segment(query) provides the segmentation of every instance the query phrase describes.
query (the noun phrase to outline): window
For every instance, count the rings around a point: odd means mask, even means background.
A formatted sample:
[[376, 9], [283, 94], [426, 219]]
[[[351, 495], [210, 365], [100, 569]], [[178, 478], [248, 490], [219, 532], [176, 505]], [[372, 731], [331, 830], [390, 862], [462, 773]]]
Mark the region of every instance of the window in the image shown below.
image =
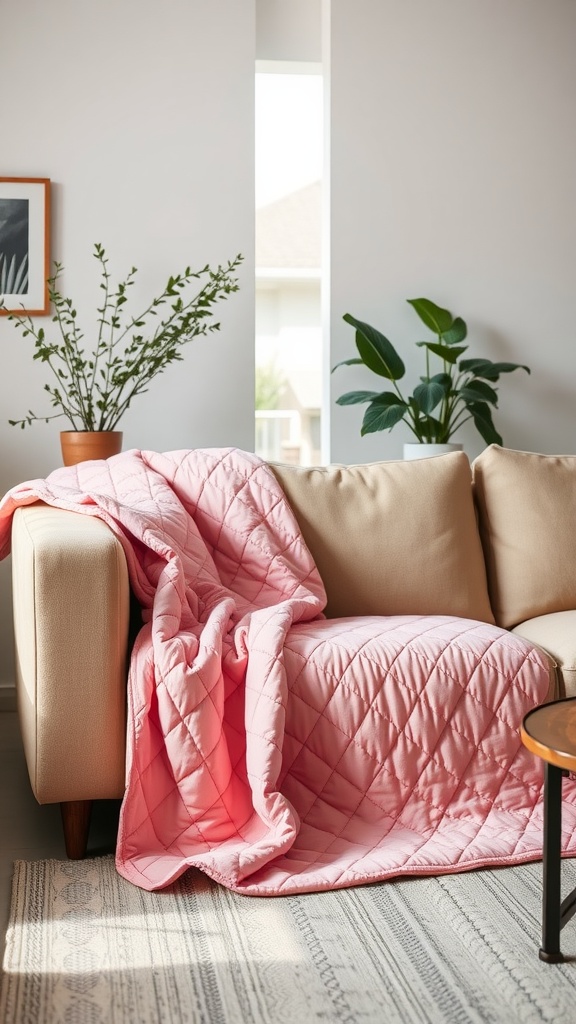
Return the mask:
[[256, 453], [266, 459], [311, 466], [321, 461], [320, 436], [322, 384], [321, 276], [321, 209], [323, 130], [322, 109], [322, 77], [313, 65], [313, 72], [287, 72], [284, 63], [280, 72], [256, 72]]

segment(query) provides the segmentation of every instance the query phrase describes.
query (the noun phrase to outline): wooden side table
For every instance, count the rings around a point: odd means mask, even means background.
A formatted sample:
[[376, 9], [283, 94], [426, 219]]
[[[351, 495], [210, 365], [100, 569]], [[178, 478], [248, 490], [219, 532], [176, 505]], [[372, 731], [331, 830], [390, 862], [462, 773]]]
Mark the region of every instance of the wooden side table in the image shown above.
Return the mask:
[[560, 931], [576, 912], [576, 887], [561, 901], [561, 856], [562, 776], [569, 771], [576, 771], [576, 696], [538, 706], [525, 716], [521, 728], [521, 737], [524, 745], [544, 761], [544, 809], [542, 943], [539, 953], [540, 960], [556, 963], [565, 959], [560, 949]]

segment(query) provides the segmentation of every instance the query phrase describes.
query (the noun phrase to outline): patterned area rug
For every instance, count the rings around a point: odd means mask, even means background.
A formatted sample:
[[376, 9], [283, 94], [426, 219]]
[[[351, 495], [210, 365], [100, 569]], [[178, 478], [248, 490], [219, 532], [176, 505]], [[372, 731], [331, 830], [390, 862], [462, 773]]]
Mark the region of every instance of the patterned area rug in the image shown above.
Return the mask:
[[[571, 1022], [576, 1019], [576, 960], [560, 965], [542, 964], [537, 955], [540, 931], [541, 864], [381, 883], [331, 892], [267, 898], [238, 896], [192, 871], [164, 892], [146, 893], [117, 876], [111, 856], [82, 862], [16, 862], [11, 915], [0, 997], [0, 1020], [5, 1024], [289, 1024], [429, 1024]], [[576, 953], [576, 923], [569, 923], [562, 934], [564, 952]], [[563, 862], [564, 886], [576, 885], [576, 861]]]

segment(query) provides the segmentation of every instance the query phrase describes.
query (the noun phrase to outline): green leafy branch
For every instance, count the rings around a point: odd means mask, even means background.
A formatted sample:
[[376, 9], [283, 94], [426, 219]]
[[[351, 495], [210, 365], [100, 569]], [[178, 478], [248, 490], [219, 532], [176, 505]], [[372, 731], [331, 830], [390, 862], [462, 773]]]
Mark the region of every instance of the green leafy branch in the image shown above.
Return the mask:
[[[97, 307], [97, 336], [92, 350], [85, 349], [83, 333], [77, 322], [77, 312], [72, 300], [64, 295], [58, 287], [63, 270], [62, 264], [55, 262], [55, 272], [48, 280], [49, 297], [54, 309], [52, 320], [59, 328], [59, 340], [49, 340], [44, 329], [36, 326], [31, 316], [12, 313], [8, 316], [22, 332], [23, 337], [30, 336], [34, 339], [34, 359], [46, 364], [57, 382], [43, 385], [57, 413], [38, 417], [31, 409], [22, 420], [9, 420], [9, 424], [24, 427], [36, 421], [66, 417], [74, 430], [114, 430], [136, 396], [148, 390], [149, 383], [172, 363], [183, 359], [181, 348], [195, 338], [220, 329], [220, 324], [211, 319], [214, 305], [239, 289], [236, 272], [244, 258], [239, 254], [226, 264], [213, 269], [208, 264], [196, 272], [187, 267], [181, 274], [170, 276], [163, 290], [136, 316], [124, 317], [124, 309], [137, 272], [135, 266], [115, 288], [111, 284], [106, 250], [96, 242], [93, 254], [100, 266], [100, 287], [103, 292], [102, 306]], [[191, 297], [187, 294], [189, 286], [196, 280], [204, 283]], [[155, 321], [154, 329], [148, 328], [149, 321]]]

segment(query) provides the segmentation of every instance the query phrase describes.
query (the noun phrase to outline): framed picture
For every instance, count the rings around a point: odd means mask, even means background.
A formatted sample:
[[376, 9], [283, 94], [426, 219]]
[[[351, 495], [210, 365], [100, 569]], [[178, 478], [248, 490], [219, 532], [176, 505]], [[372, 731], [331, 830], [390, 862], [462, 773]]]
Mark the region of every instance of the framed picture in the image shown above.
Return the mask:
[[0, 314], [13, 314], [45, 315], [49, 313], [49, 304], [47, 280], [50, 272], [50, 178], [18, 178], [0, 177], [0, 300], [5, 308], [0, 309]]

